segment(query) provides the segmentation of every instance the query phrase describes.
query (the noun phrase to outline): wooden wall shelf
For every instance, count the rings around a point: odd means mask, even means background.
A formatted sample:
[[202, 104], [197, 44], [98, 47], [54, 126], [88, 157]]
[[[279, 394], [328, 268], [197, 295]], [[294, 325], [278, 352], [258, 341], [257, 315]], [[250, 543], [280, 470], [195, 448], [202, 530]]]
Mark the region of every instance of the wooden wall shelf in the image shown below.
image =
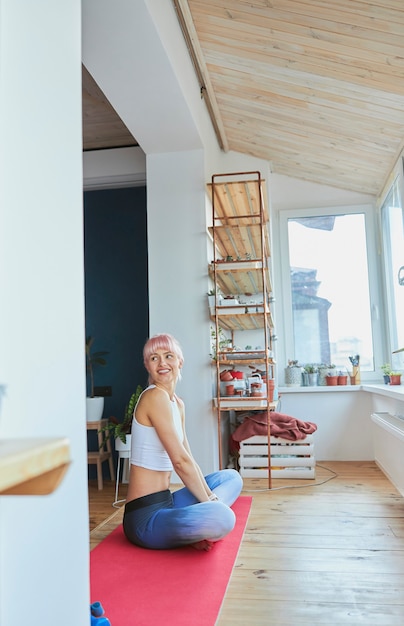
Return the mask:
[[[222, 182], [208, 183], [207, 187], [209, 191], [212, 202], [215, 206], [215, 210], [217, 217], [221, 219], [222, 223], [230, 223], [237, 217], [237, 223], [242, 225], [254, 223], [259, 225], [269, 222], [269, 216], [266, 201], [267, 194], [265, 181], [261, 180], [260, 186], [257, 186], [257, 179], [234, 180], [230, 180], [230, 177], [239, 176], [239, 174], [228, 174], [229, 179], [225, 181], [225, 175], [216, 175], [222, 177]], [[263, 219], [260, 218], [260, 210], [263, 206]]]
[[266, 290], [269, 295], [272, 291], [271, 278], [267, 265], [262, 269], [263, 263], [255, 261], [236, 261], [234, 262], [218, 262], [209, 264], [209, 273], [211, 278], [214, 279], [215, 266], [216, 268], [216, 278], [218, 286], [224, 295], [232, 294], [236, 295], [249, 293], [252, 295], [262, 294], [264, 289], [263, 280], [263, 272], [265, 272], [266, 280]]
[[7, 439], [0, 441], [0, 495], [48, 495], [57, 489], [65, 474], [70, 462], [70, 446], [67, 438], [32, 438], [28, 439]]
[[[269, 310], [266, 317], [263, 313], [249, 313], [247, 314], [243, 313], [235, 314], [225, 313], [223, 314], [218, 306], [217, 312], [220, 317], [220, 324], [222, 328], [230, 331], [245, 330], [256, 330], [263, 329], [266, 323], [269, 324], [269, 328], [275, 327]], [[211, 316], [212, 321], [216, 319], [213, 313]]]
[[[247, 260], [247, 256], [251, 259], [257, 259], [263, 256], [265, 258], [270, 256], [270, 247], [268, 229], [263, 230], [258, 224], [240, 226], [236, 224], [232, 225], [215, 225], [215, 237], [217, 249], [222, 258], [232, 257], [235, 262], [238, 258]], [[262, 234], [264, 237], [264, 255], [261, 254], [262, 246]], [[209, 226], [208, 231], [213, 239], [213, 228]]]

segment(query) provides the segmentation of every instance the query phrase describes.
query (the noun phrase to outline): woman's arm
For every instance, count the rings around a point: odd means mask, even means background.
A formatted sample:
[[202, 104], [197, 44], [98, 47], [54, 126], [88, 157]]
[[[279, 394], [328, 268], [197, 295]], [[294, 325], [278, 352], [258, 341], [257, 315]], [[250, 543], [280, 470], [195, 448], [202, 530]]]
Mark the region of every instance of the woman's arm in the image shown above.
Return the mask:
[[214, 494], [213, 493], [206, 482], [202, 471], [199, 466], [195, 460], [191, 451], [189, 443], [187, 438], [185, 426], [185, 407], [183, 401], [179, 399], [179, 403], [182, 422], [184, 440], [183, 438], [183, 444], [188, 453], [192, 459], [196, 468], [198, 472], [206, 493], [209, 499], [213, 499]]
[[184, 484], [199, 502], [208, 501], [211, 493], [205, 482], [202, 474], [189, 451], [180, 440], [175, 429], [171, 406], [168, 394], [164, 390], [154, 389], [147, 392], [142, 399], [142, 407], [139, 406], [139, 413], [145, 411], [150, 422], [154, 428], [173, 465], [174, 469]]

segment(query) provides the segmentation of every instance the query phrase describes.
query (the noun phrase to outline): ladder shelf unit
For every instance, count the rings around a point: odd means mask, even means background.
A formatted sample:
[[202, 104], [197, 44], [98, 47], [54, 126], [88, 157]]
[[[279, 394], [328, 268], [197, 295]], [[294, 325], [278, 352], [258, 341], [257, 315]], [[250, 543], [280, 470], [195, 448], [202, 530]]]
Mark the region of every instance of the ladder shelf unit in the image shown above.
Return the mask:
[[[273, 356], [274, 323], [271, 310], [272, 296], [272, 286], [270, 268], [270, 241], [269, 220], [265, 182], [258, 171], [214, 174], [208, 186], [212, 204], [212, 224], [209, 229], [213, 246], [213, 260], [209, 265], [209, 273], [215, 294], [214, 305], [210, 307], [210, 316], [215, 329], [215, 340], [216, 396], [213, 401], [217, 415], [219, 450], [219, 466], [223, 468], [222, 449], [222, 411], [266, 411], [268, 427], [267, 440], [270, 447], [270, 411], [275, 409], [277, 403], [273, 401], [273, 388], [268, 381], [275, 378], [275, 362]], [[261, 392], [247, 389], [239, 395], [225, 396], [221, 390], [221, 375], [224, 366], [261, 368], [263, 380]], [[235, 347], [234, 334], [240, 331], [259, 331], [261, 348], [243, 350]], [[220, 339], [222, 330], [231, 333], [232, 348], [223, 348]], [[268, 481], [271, 488], [271, 467], [268, 461]]]

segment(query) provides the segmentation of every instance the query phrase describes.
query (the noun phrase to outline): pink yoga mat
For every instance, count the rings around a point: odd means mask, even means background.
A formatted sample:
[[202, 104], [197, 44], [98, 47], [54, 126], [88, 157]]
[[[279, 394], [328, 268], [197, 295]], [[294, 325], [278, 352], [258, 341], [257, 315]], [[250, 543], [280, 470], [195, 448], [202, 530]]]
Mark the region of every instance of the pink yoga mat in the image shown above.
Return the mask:
[[191, 626], [214, 626], [223, 600], [237, 555], [250, 510], [252, 498], [241, 495], [232, 507], [237, 519], [235, 528], [226, 538], [216, 543], [210, 552], [197, 551], [190, 547], [160, 551], [142, 549], [129, 543], [124, 536], [121, 524], [90, 553], [91, 581], [91, 602], [100, 601], [112, 626]]

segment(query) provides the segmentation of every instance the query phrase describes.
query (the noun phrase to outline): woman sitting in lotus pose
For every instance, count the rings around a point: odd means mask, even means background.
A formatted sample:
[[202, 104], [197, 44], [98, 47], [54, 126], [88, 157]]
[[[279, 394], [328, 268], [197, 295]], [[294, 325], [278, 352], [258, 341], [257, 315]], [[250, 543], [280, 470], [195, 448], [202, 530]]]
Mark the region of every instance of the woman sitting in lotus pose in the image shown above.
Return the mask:
[[[123, 524], [125, 534], [129, 541], [141, 547], [155, 549], [167, 549], [189, 545], [201, 550], [210, 550], [215, 542], [226, 536], [234, 528], [235, 516], [230, 507], [240, 494], [243, 480], [237, 471], [230, 469], [214, 472], [204, 477], [190, 450], [185, 431], [185, 417], [184, 402], [174, 393], [184, 360], [180, 344], [169, 334], [160, 334], [149, 339], [145, 344], [143, 354], [144, 364], [149, 374], [149, 385], [141, 395], [134, 411], [131, 442], [130, 475]], [[169, 491], [171, 473], [174, 468], [185, 486], [174, 492]]]

